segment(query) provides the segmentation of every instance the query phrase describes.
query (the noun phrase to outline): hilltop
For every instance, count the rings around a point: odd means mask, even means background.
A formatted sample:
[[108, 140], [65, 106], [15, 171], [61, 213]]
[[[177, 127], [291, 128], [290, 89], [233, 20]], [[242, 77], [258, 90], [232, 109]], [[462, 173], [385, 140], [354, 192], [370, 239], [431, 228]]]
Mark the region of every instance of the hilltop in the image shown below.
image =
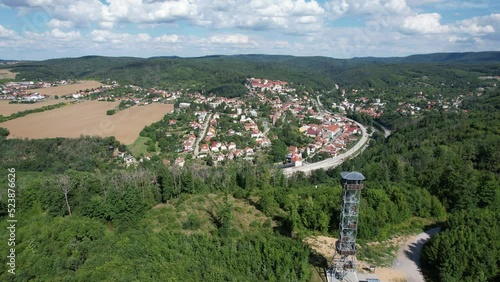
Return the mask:
[[331, 89], [338, 85], [347, 85], [365, 87], [385, 87], [408, 81], [413, 77], [430, 76], [438, 80], [449, 80], [457, 78], [474, 77], [481, 75], [497, 75], [499, 71], [500, 52], [471, 52], [467, 53], [441, 53], [388, 58], [369, 58], [337, 59], [319, 56], [311, 57], [299, 57], [284, 55], [266, 55], [258, 54], [236, 55], [219, 55], [191, 58], [184, 58], [173, 56], [145, 58], [121, 57], [86, 56], [78, 58], [64, 58], [33, 62], [23, 62], [11, 67], [12, 71], [19, 73], [17, 79], [35, 80], [40, 79], [53, 80], [73, 78], [78, 79], [116, 80], [124, 84], [134, 84], [145, 87], [162, 87], [174, 90], [185, 89], [208, 92], [222, 86], [234, 84], [242, 84], [247, 77], [265, 77], [273, 79], [289, 81], [313, 89]]

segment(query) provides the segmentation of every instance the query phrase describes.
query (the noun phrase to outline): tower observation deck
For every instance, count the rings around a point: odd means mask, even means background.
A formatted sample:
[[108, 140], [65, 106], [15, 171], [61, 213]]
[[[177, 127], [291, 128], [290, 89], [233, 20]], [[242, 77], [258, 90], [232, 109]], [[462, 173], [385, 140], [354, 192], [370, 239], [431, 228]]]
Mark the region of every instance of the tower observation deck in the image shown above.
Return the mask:
[[356, 270], [356, 241], [358, 222], [359, 207], [361, 195], [361, 191], [364, 187], [363, 181], [365, 178], [360, 172], [341, 172], [342, 198], [342, 203], [339, 227], [339, 239], [336, 244], [335, 253], [326, 273], [328, 282], [341, 281], [357, 281]]

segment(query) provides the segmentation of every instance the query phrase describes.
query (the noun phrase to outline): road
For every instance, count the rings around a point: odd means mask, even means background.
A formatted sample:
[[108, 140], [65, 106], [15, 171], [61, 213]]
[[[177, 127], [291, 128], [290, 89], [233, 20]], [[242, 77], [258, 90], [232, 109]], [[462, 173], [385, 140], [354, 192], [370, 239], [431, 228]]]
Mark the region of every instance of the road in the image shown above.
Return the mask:
[[308, 176], [312, 170], [322, 169], [326, 169], [340, 165], [344, 160], [352, 156], [365, 145], [368, 140], [369, 135], [368, 134], [365, 127], [361, 124], [352, 120], [350, 120], [357, 124], [362, 131], [362, 136], [358, 143], [346, 152], [340, 155], [318, 162], [305, 165], [298, 167], [287, 168], [283, 170], [284, 176], [290, 176], [294, 173], [300, 171], [304, 172]]
[[440, 228], [433, 228], [417, 235], [413, 237], [409, 240], [402, 246], [398, 252], [397, 258], [393, 266], [393, 268], [400, 271], [406, 275], [406, 282], [425, 282], [424, 278], [421, 272], [420, 265], [420, 261], [421, 251], [423, 246], [426, 242], [440, 231]]
[[[288, 177], [296, 172], [301, 171], [308, 175], [314, 170], [321, 169], [326, 169], [330, 168], [335, 167], [343, 163], [343, 161], [351, 157], [355, 157], [356, 152], [364, 147], [368, 140], [369, 136], [365, 127], [361, 124], [353, 120], [345, 118], [352, 122], [356, 123], [362, 132], [362, 136], [356, 145], [343, 154], [319, 162], [313, 163], [307, 163], [300, 167], [292, 167], [284, 169], [283, 170], [284, 175]], [[322, 114], [324, 113], [331, 114], [330, 112], [325, 110], [319, 98], [322, 95], [318, 95], [314, 101], [317, 104], [319, 113]]]
[[212, 114], [209, 114], [209, 115], [204, 118], [206, 118], [205, 122], [203, 126], [203, 130], [200, 134], [197, 140], [196, 141], [194, 152], [194, 155], [195, 157], [198, 156], [199, 152], [199, 144], [200, 142], [204, 137], [206, 133], [208, 126], [209, 123], [212, 116]]
[[384, 132], [384, 137], [387, 139], [392, 133], [393, 132], [389, 129], [380, 124], [381, 123], [375, 122], [375, 124], [382, 128]]

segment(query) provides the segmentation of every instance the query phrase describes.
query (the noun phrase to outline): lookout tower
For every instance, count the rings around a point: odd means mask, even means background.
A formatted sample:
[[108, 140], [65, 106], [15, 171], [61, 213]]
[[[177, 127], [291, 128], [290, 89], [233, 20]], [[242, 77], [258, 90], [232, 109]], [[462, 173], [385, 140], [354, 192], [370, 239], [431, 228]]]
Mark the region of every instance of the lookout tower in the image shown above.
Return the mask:
[[357, 281], [355, 255], [356, 257], [356, 242], [358, 219], [361, 191], [364, 187], [363, 181], [365, 178], [360, 172], [341, 172], [342, 200], [341, 214], [339, 228], [339, 239], [336, 244], [335, 253], [328, 270], [326, 272], [328, 282], [341, 281]]

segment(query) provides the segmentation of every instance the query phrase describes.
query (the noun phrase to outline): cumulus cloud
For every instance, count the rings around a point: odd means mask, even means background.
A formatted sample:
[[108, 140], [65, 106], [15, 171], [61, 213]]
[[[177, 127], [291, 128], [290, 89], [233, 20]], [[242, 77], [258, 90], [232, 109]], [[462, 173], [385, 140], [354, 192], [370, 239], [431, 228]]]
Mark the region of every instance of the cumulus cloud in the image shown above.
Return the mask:
[[258, 30], [274, 29], [283, 31], [284, 33], [305, 34], [323, 29], [323, 17], [325, 10], [319, 3], [314, 0], [307, 2], [303, 0], [271, 0], [267, 1], [257, 0], [250, 1], [246, 0], [238, 0], [229, 2], [225, 1], [199, 1], [199, 17], [194, 20], [195, 24], [220, 28], [238, 28]]
[[441, 15], [437, 13], [425, 13], [423, 14], [418, 14], [414, 16], [410, 16], [406, 17], [403, 23], [402, 27], [405, 31], [418, 33], [423, 34], [431, 34], [444, 33], [450, 30], [449, 26], [440, 24]]
[[175, 34], [169, 35], [166, 34], [155, 38], [155, 41], [163, 43], [177, 43], [179, 40], [179, 36]]
[[332, 13], [333, 17], [340, 17], [346, 15], [370, 15], [374, 16], [396, 14], [407, 14], [411, 11], [405, 0], [333, 0], [326, 3], [326, 9]]
[[246, 44], [250, 43], [249, 37], [245, 35], [239, 34], [228, 34], [226, 35], [214, 35], [209, 37], [208, 39], [210, 43], [217, 44]]
[[2, 39], [13, 37], [16, 35], [16, 32], [12, 30], [6, 28], [1, 25], [0, 26], [0, 38], [4, 38]]
[[108, 0], [108, 5], [104, 5], [102, 8], [102, 13], [103, 19], [109, 22], [120, 21], [124, 22], [141, 23], [170, 22], [181, 19], [191, 19], [197, 16], [197, 5], [192, 1], [187, 0], [167, 1], [152, 1], [130, 0]]
[[77, 39], [81, 37], [81, 35], [79, 31], [74, 31], [64, 32], [57, 28], [50, 31], [50, 35], [55, 38], [65, 40], [72, 40]]
[[79, 31], [72, 31], [64, 32], [57, 28], [56, 28], [46, 32], [39, 33], [28, 31], [26, 33], [29, 39], [32, 40], [39, 40], [48, 41], [52, 40], [59, 41], [73, 41], [81, 38], [81, 35]]
[[[114, 49], [124, 55], [162, 55], [164, 51], [176, 55], [196, 55], [222, 53], [256, 52], [269, 53], [275, 52], [300, 55], [323, 55], [343, 57], [370, 55], [399, 55], [418, 52], [430, 52], [451, 50], [455, 48], [470, 48], [497, 49], [500, 38], [500, 14], [493, 14], [450, 22], [442, 18], [438, 10], [431, 9], [450, 2], [446, 0], [236, 0], [229, 1], [215, 0], [0, 0], [1, 4], [19, 12], [28, 27], [18, 33], [0, 25], [0, 42], [6, 42], [6, 37], [17, 38], [16, 42], [25, 46], [31, 46], [34, 39], [44, 39], [46, 49], [69, 48], [83, 52], [95, 52], [111, 55]], [[356, 19], [356, 27], [346, 28], [347, 21], [342, 21], [342, 27], [336, 27], [336, 18]], [[140, 28], [140, 33], [133, 34], [128, 28], [132, 24]], [[80, 50], [83, 42], [86, 47], [85, 51]]]
[[74, 27], [74, 23], [70, 21], [63, 21], [56, 19], [52, 19], [48, 22], [48, 26], [52, 28], [70, 28]]
[[[277, 29], [287, 33], [307, 33], [320, 30], [322, 28], [324, 9], [316, 0], [249, 0], [221, 1], [191, 0], [170, 0], [162, 1], [140, 0], [108, 0], [104, 3], [98, 0], [3, 0], [6, 6], [19, 8], [19, 11], [41, 11], [56, 20], [49, 24], [54, 28], [62, 28], [67, 21], [71, 21], [76, 25], [89, 25], [93, 23], [99, 24], [101, 28], [112, 29], [118, 23], [129, 23], [146, 24], [169, 23], [185, 20], [195, 25], [219, 28], [240, 28], [260, 30], [271, 29]], [[392, 2], [405, 0], [390, 0]]]

